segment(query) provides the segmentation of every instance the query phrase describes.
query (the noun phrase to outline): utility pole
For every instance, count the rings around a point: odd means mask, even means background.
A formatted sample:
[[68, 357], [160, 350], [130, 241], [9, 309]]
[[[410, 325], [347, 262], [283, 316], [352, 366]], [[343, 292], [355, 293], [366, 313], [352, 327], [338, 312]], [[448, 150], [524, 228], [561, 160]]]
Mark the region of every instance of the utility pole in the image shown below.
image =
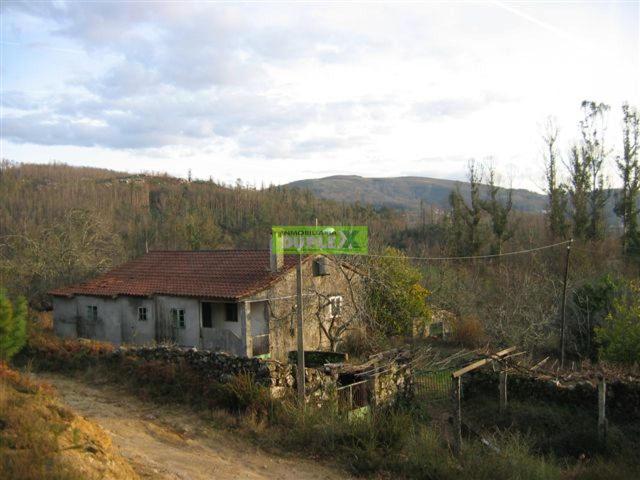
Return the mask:
[[297, 386], [299, 403], [301, 408], [304, 408], [305, 400], [305, 370], [304, 349], [303, 326], [302, 273], [302, 253], [299, 253], [296, 274], [297, 300]]
[[562, 301], [561, 324], [561, 358], [560, 367], [564, 369], [565, 351], [565, 341], [566, 319], [566, 297], [568, 278], [569, 263], [572, 241], [573, 243], [573, 239], [570, 239], [569, 245], [567, 247], [565, 266], [564, 278], [563, 293]]

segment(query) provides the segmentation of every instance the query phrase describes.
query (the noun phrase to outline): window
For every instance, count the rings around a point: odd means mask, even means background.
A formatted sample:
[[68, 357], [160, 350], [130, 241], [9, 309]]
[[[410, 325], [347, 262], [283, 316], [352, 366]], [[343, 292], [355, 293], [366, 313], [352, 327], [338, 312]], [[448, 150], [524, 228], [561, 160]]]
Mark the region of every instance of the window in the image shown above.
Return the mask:
[[185, 320], [185, 314], [184, 309], [178, 309], [175, 308], [171, 309], [171, 316], [173, 325], [177, 328], [184, 329], [185, 329], [186, 325]]
[[313, 276], [324, 276], [329, 275], [327, 264], [327, 259], [324, 257], [320, 257], [313, 261]]
[[336, 317], [340, 316], [341, 312], [342, 304], [342, 296], [331, 296], [330, 298], [329, 296], [330, 308], [330, 313], [331, 317]]
[[228, 322], [237, 322], [238, 320], [238, 313], [237, 304], [233, 303], [226, 303], [225, 306], [225, 320]]
[[145, 307], [138, 307], [138, 320], [141, 321], [147, 321], [147, 308]]
[[212, 309], [212, 304], [208, 302], [202, 302], [202, 328], [213, 328]]
[[98, 317], [98, 307], [94, 305], [91, 305], [87, 306], [87, 317], [89, 321], [97, 321]]

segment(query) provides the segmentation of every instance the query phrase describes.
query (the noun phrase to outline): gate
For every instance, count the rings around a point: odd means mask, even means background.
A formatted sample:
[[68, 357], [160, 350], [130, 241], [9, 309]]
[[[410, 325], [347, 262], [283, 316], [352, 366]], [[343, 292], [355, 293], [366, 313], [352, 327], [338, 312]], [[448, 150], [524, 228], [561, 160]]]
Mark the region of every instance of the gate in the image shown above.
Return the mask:
[[336, 388], [337, 392], [338, 407], [343, 411], [352, 412], [369, 410], [371, 398], [370, 384], [370, 380], [364, 380], [342, 386]]

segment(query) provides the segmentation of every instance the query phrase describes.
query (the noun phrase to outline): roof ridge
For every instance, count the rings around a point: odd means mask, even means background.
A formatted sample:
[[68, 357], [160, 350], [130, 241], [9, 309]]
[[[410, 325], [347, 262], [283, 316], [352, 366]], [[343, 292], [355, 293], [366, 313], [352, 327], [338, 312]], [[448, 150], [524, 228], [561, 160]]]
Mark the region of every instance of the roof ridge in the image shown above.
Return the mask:
[[[297, 255], [285, 255], [283, 269], [278, 272], [270, 271], [269, 253], [268, 249], [221, 249], [217, 250], [154, 250], [116, 266], [108, 271], [80, 283], [49, 291], [54, 295], [83, 295], [116, 296], [122, 295], [135, 296], [147, 296], [161, 293], [204, 298], [218, 298], [237, 299], [269, 287], [294, 267], [297, 262]], [[303, 262], [308, 261], [311, 256], [304, 255]]]

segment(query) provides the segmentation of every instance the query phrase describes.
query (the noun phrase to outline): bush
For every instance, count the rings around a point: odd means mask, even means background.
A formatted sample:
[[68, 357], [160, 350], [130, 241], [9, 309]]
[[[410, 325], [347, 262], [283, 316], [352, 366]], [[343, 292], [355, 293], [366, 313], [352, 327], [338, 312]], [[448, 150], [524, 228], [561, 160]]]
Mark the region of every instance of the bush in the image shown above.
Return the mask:
[[575, 345], [576, 353], [580, 356], [586, 356], [595, 362], [598, 352], [598, 342], [596, 336], [597, 329], [602, 326], [606, 319], [613, 311], [616, 299], [625, 288], [624, 281], [608, 274], [581, 286], [573, 293], [568, 328], [568, 333]]
[[454, 321], [452, 327], [452, 341], [465, 347], [472, 348], [477, 347], [486, 341], [486, 337], [483, 326], [479, 319], [474, 316], [469, 316], [467, 317], [457, 317]]
[[26, 301], [23, 297], [19, 297], [16, 301], [14, 306], [7, 296], [5, 289], [0, 289], [0, 360], [7, 361], [9, 360], [24, 347], [27, 338], [26, 325], [28, 310]]
[[365, 358], [369, 355], [389, 348], [389, 342], [388, 338], [379, 332], [372, 330], [368, 331], [364, 328], [355, 328], [348, 331], [339, 345], [338, 350], [349, 355], [351, 359]]
[[365, 282], [365, 288], [367, 304], [367, 312], [373, 329], [382, 331], [388, 335], [399, 335], [410, 334], [415, 320], [420, 320], [428, 323], [430, 316], [430, 311], [426, 303], [426, 299], [430, 292], [421, 285], [422, 275], [420, 271], [411, 265], [405, 255], [398, 250], [391, 248], [386, 248], [383, 252], [385, 256], [373, 259], [371, 265], [371, 272]]
[[614, 301], [613, 310], [605, 319], [602, 326], [596, 328], [596, 338], [601, 346], [599, 352], [601, 358], [609, 361], [630, 364], [640, 362], [640, 285], [632, 284], [625, 296]]

